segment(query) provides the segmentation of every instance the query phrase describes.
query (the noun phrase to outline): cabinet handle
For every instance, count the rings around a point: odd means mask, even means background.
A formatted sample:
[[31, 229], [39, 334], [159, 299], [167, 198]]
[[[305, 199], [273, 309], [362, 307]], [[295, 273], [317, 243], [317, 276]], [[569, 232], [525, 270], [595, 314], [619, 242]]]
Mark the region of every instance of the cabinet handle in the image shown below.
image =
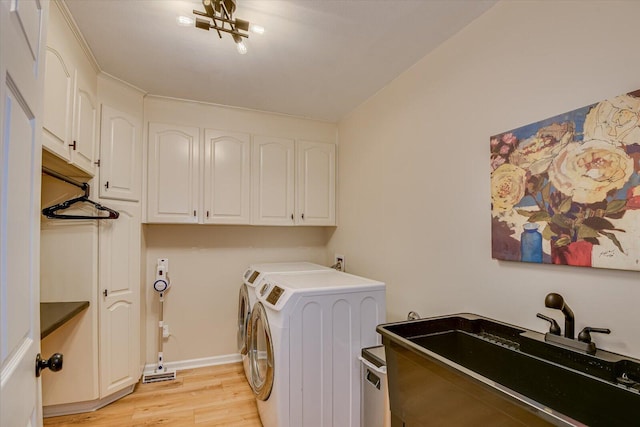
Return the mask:
[[105, 189], [108, 190], [109, 188], [109, 181], [105, 181], [107, 182], [104, 184]]
[[206, 217], [209, 218], [210, 214], [210, 213], [207, 209], [206, 213]]
[[193, 216], [196, 217], [196, 210], [193, 210]]
[[99, 158], [98, 160], [93, 163], [98, 167], [100, 167], [101, 163]]
[[108, 295], [108, 290], [106, 289], [104, 289], [103, 293], [104, 297], [107, 297]]
[[302, 220], [304, 220], [304, 213], [302, 213], [301, 216]]
[[294, 219], [294, 215], [292, 212], [291, 217], [292, 222]]
[[73, 151], [76, 151], [76, 141], [74, 140], [72, 144], [69, 144], [70, 147], [72, 147]]

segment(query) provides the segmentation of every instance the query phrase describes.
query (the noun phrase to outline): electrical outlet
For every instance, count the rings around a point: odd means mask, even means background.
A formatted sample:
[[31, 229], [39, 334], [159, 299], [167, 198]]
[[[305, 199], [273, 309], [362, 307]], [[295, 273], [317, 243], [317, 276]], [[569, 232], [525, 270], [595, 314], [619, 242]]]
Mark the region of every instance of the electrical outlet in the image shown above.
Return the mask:
[[346, 271], [345, 264], [345, 259], [344, 255], [335, 254], [334, 259], [335, 257], [334, 263], [336, 267], [337, 270], [342, 272]]
[[164, 324], [162, 328], [162, 334], [163, 338], [168, 338], [170, 336], [170, 332], [169, 327], [168, 325]]

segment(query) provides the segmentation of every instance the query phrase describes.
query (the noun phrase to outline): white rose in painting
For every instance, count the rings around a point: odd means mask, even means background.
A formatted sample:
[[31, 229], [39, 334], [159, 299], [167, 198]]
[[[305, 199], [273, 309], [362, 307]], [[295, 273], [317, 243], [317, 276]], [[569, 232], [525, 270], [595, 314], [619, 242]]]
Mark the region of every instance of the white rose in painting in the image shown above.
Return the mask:
[[491, 193], [493, 208], [494, 212], [502, 212], [510, 210], [524, 197], [526, 180], [526, 171], [520, 167], [510, 164], [503, 164], [491, 173]]
[[596, 140], [592, 140], [582, 143], [574, 142], [570, 143], [556, 156], [548, 170], [550, 182], [555, 188], [567, 196], [571, 196], [573, 201], [579, 203], [593, 203], [603, 201], [609, 191], [622, 188], [629, 179], [633, 171], [633, 159], [628, 156], [624, 150], [606, 141]]
[[628, 95], [621, 95], [610, 100], [606, 100], [599, 103], [593, 108], [589, 112], [586, 116], [584, 126], [584, 141], [595, 139], [605, 141], [614, 144], [629, 144], [640, 143], [640, 98]]
[[533, 175], [541, 174], [547, 171], [552, 161], [557, 155], [569, 142], [573, 137], [573, 132], [566, 132], [559, 141], [549, 136], [534, 136], [522, 141], [516, 150], [511, 154], [509, 159], [510, 163], [514, 164], [528, 171]]

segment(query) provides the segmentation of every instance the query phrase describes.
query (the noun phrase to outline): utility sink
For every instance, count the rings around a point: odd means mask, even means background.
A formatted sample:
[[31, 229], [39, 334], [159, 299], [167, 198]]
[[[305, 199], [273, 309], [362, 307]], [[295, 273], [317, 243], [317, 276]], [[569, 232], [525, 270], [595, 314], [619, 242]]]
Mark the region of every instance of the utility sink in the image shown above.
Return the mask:
[[[402, 386], [402, 382], [394, 382], [393, 375], [407, 375], [407, 368], [415, 369], [419, 365], [427, 369], [433, 368], [414, 357], [418, 356], [446, 367], [478, 384], [482, 384], [528, 407], [530, 411], [556, 425], [622, 426], [639, 425], [637, 409], [640, 405], [640, 361], [601, 350], [591, 355], [544, 341], [543, 334], [472, 314], [455, 315], [380, 325], [377, 329], [386, 345], [392, 416], [396, 408], [397, 419], [411, 417], [404, 402], [394, 399], [394, 386]], [[430, 424], [412, 423], [403, 421], [405, 426]], [[407, 395], [404, 391], [396, 390], [400, 396]], [[417, 389], [410, 394], [425, 392]], [[530, 420], [521, 425], [531, 425]], [[428, 401], [422, 407], [427, 410]], [[405, 362], [412, 357], [414, 362]]]

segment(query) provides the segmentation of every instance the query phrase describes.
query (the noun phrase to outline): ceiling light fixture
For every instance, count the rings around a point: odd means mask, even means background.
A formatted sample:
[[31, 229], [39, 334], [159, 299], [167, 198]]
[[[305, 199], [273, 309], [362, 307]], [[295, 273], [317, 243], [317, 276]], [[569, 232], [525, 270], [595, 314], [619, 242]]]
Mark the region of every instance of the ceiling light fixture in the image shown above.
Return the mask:
[[196, 18], [195, 23], [195, 27], [208, 31], [211, 29], [215, 29], [221, 39], [223, 32], [231, 34], [239, 53], [243, 54], [247, 53], [247, 48], [243, 39], [249, 38], [248, 31], [258, 34], [264, 34], [264, 28], [258, 25], [251, 24], [247, 21], [240, 19], [234, 19], [233, 14], [236, 9], [236, 0], [202, 0], [205, 11], [192, 10], [194, 14], [209, 19]]

